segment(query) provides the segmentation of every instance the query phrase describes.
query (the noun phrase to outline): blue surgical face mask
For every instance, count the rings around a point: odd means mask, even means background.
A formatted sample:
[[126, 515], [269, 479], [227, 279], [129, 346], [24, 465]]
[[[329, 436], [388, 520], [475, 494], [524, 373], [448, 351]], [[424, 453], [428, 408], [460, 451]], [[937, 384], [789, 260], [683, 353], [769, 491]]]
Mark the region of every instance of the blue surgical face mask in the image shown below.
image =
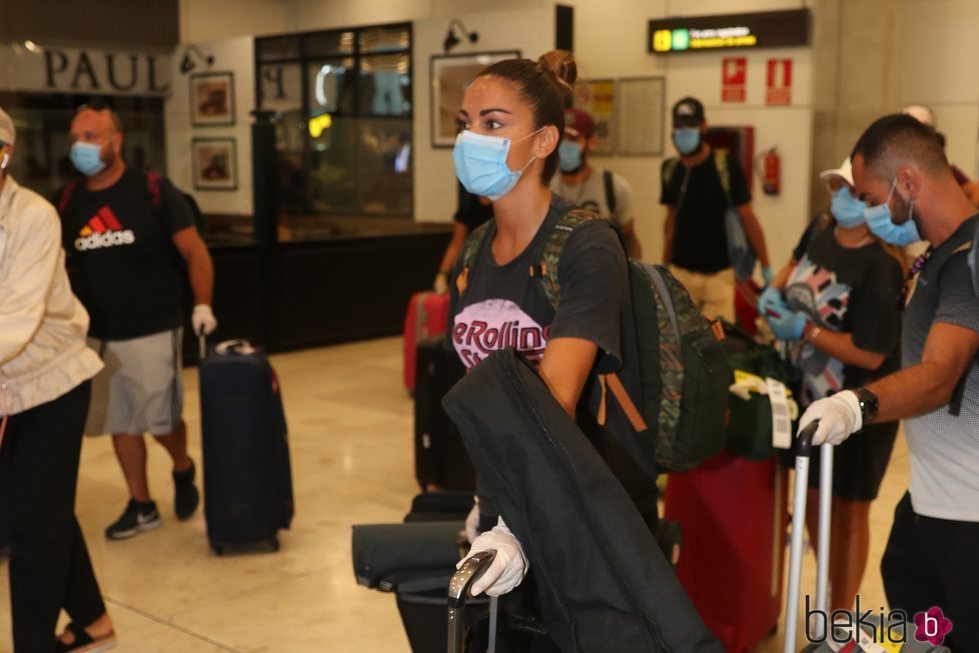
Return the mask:
[[886, 200], [881, 204], [864, 210], [864, 217], [872, 233], [888, 243], [900, 246], [906, 246], [922, 240], [913, 217], [914, 198], [909, 202], [908, 219], [905, 223], [899, 225], [892, 223], [889, 203], [895, 192], [897, 183], [897, 179], [895, 177]]
[[562, 172], [574, 172], [581, 168], [583, 163], [582, 149], [579, 143], [572, 141], [562, 140], [558, 148], [559, 158], [559, 167]]
[[71, 145], [69, 156], [72, 164], [82, 174], [89, 177], [97, 174], [107, 167], [105, 163], [101, 158], [101, 147], [95, 144], [78, 141]]
[[[505, 138], [477, 134], [465, 129], [457, 136], [453, 152], [453, 159], [457, 176], [459, 180], [468, 192], [480, 196], [484, 196], [494, 201], [504, 196], [513, 189], [523, 172], [537, 157], [533, 157], [519, 170], [511, 172], [506, 162], [512, 141]], [[519, 142], [538, 134], [545, 127], [513, 142]]]
[[831, 204], [831, 211], [838, 224], [844, 228], [848, 228], [855, 227], [864, 222], [864, 212], [867, 208], [866, 204], [852, 195], [850, 187], [843, 185], [833, 193]]
[[699, 151], [701, 144], [701, 133], [698, 127], [683, 127], [674, 129], [672, 136], [674, 144], [679, 152], [683, 155], [689, 155]]

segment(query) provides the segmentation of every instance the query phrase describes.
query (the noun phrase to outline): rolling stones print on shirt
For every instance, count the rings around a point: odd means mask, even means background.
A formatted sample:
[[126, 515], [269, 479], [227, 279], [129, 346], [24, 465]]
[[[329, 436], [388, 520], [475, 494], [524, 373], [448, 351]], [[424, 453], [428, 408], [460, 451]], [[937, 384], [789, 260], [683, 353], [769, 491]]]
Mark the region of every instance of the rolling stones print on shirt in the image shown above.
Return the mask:
[[538, 365], [546, 347], [550, 326], [542, 327], [513, 301], [494, 297], [466, 307], [455, 317], [452, 335], [452, 343], [465, 366], [471, 369], [493, 351], [511, 347], [522, 353], [531, 364]]

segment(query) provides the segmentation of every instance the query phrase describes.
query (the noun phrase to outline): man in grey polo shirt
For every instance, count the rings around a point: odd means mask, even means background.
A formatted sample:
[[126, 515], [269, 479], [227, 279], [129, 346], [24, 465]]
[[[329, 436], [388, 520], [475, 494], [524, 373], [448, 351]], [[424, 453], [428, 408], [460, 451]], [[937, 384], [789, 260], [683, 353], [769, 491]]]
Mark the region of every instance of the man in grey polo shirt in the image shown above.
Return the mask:
[[979, 216], [959, 188], [933, 129], [906, 115], [890, 115], [877, 120], [861, 136], [851, 156], [856, 189], [871, 208], [864, 213], [874, 234], [900, 246], [927, 239], [932, 247], [911, 268], [920, 270], [914, 293], [905, 311], [902, 338], [903, 369], [862, 388], [846, 390], [812, 404], [803, 416], [800, 428], [817, 419], [821, 420], [813, 442], [839, 444], [853, 432], [858, 438], [863, 424], [904, 419], [904, 430], [911, 454], [911, 488], [896, 508], [895, 519], [881, 567], [889, 607], [903, 610], [911, 617], [937, 606], [953, 625], [945, 644], [955, 651], [979, 651], [979, 487], [979, 302], [972, 290], [967, 255]]

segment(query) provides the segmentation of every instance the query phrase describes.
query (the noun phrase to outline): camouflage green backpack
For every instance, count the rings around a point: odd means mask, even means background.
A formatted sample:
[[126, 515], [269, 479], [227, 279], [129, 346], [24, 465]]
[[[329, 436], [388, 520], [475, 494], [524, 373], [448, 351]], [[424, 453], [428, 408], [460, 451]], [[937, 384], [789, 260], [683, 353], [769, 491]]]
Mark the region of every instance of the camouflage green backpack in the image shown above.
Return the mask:
[[[728, 388], [734, 379], [720, 340], [724, 331], [715, 329], [698, 311], [686, 290], [664, 266], [649, 264], [630, 259], [628, 263], [630, 292], [638, 346], [638, 366], [641, 383], [641, 397], [630, 397], [617, 374], [603, 375], [599, 378], [624, 411], [644, 449], [652, 455], [660, 471], [684, 472], [719, 452], [724, 446]], [[606, 221], [596, 213], [572, 207], [556, 222], [543, 247], [539, 261], [529, 272], [553, 308], [557, 310], [560, 300], [560, 265], [563, 248], [569, 237], [580, 227], [596, 220]], [[462, 271], [457, 282], [461, 294], [468, 283], [468, 273], [476, 261], [491, 224], [487, 222], [469, 236], [461, 253]]]

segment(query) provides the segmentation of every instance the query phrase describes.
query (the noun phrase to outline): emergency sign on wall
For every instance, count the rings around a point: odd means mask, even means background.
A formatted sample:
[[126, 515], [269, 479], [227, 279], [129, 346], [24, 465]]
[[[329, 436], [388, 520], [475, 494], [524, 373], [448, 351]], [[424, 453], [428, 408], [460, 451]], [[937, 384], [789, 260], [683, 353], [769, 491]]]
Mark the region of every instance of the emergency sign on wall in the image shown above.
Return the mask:
[[792, 65], [792, 59], [768, 59], [766, 69], [766, 90], [765, 101], [766, 105], [791, 105]]
[[745, 57], [730, 57], [722, 59], [722, 89], [721, 98], [723, 103], [744, 103], [746, 99], [746, 87], [747, 61]]

